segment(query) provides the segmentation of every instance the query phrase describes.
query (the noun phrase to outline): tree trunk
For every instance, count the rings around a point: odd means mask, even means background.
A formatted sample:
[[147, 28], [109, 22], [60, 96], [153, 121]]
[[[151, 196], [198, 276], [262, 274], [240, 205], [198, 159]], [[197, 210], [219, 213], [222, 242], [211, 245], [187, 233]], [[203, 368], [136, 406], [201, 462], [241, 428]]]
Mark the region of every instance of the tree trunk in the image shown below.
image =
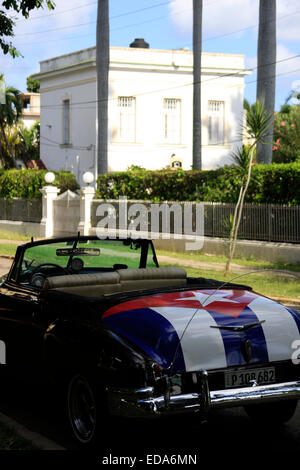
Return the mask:
[[107, 160], [108, 138], [108, 86], [109, 64], [109, 4], [108, 0], [98, 0], [97, 25], [96, 61], [97, 71], [97, 113], [98, 119], [97, 142], [98, 146], [97, 163], [98, 167], [96, 173], [107, 173]]
[[247, 178], [245, 186], [240, 192], [239, 198], [237, 204], [235, 215], [235, 224], [233, 232], [233, 237], [231, 241], [229, 257], [227, 261], [226, 266], [225, 272], [228, 273], [230, 269], [231, 264], [234, 254], [237, 241], [238, 232], [241, 220], [245, 197], [250, 181], [252, 169], [252, 165], [255, 147], [253, 143], [250, 158]]
[[202, 18], [203, 0], [193, 0], [193, 169], [202, 170], [201, 134], [201, 65], [202, 43]]
[[257, 163], [268, 164], [272, 163], [273, 137], [274, 120], [275, 98], [276, 72], [276, 0], [260, 0], [259, 13], [258, 55], [257, 60], [257, 99], [264, 107], [267, 113], [270, 113], [271, 117], [268, 135], [266, 138], [266, 144], [259, 143], [257, 146]]

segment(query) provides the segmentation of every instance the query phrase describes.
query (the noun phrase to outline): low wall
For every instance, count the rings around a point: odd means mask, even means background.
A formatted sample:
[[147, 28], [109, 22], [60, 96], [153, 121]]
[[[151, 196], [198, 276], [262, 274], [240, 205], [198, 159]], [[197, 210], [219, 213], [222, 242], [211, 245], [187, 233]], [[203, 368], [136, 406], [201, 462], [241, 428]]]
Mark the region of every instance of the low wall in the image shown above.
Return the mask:
[[42, 218], [42, 199], [26, 199], [16, 198], [6, 199], [0, 198], [0, 230], [4, 230], [9, 232], [18, 233], [29, 236], [40, 237], [41, 235], [40, 223]]
[[22, 234], [28, 236], [32, 236], [40, 238], [41, 234], [41, 228], [40, 223], [25, 222], [19, 221], [4, 220], [0, 220], [0, 230], [8, 231], [9, 232]]
[[[275, 243], [259, 241], [239, 240], [238, 239], [234, 256], [242, 258], [252, 258], [276, 263], [277, 262], [282, 262], [292, 264], [300, 264], [300, 244]], [[226, 256], [228, 255], [228, 242], [226, 239], [205, 237], [203, 248], [201, 252], [215, 255]], [[166, 240], [159, 239], [154, 241], [155, 248], [175, 252], [185, 252], [185, 241], [172, 239]]]

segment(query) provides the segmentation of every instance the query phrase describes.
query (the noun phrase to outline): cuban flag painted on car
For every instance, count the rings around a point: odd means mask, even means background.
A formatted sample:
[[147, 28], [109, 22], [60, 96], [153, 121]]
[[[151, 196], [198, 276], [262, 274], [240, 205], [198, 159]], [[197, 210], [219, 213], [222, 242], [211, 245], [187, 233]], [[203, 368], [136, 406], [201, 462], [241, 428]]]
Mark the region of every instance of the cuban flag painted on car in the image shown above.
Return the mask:
[[[253, 364], [264, 364], [271, 362], [291, 359], [293, 350], [291, 346], [294, 341], [300, 338], [300, 319], [299, 315], [276, 302], [247, 290], [231, 289], [216, 290], [214, 289], [173, 292], [142, 297], [115, 305], [105, 312], [102, 319], [110, 328], [136, 345], [158, 364], [165, 368], [171, 367], [174, 372], [190, 372], [204, 369], [209, 370]], [[252, 351], [251, 358], [247, 363], [242, 351], [242, 345], [247, 339], [251, 341]], [[255, 324], [251, 327], [235, 331], [226, 327], [242, 326]]]

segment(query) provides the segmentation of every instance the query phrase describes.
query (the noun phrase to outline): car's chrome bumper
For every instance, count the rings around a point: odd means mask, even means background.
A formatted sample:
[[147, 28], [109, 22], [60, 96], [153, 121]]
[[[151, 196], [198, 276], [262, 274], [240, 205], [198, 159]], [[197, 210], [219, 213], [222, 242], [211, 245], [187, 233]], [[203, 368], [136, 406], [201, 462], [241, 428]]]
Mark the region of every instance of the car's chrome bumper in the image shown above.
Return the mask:
[[207, 377], [204, 373], [201, 379], [199, 392], [169, 396], [168, 392], [162, 396], [154, 396], [154, 388], [150, 387], [132, 390], [124, 389], [115, 389], [111, 388], [108, 390], [110, 411], [114, 414], [132, 417], [147, 417], [180, 413], [185, 413], [197, 411], [203, 412], [207, 412], [211, 409], [241, 406], [258, 403], [275, 401], [287, 399], [296, 399], [300, 398], [300, 381], [233, 389], [229, 389], [213, 391], [209, 391]]

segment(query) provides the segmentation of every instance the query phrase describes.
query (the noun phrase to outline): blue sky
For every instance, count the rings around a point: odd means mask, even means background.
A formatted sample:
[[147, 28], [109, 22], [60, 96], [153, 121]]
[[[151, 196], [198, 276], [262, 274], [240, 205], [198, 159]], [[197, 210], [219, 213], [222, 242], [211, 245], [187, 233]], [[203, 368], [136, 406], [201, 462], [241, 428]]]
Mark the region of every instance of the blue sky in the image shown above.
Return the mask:
[[[39, 61], [95, 45], [96, 29], [97, 1], [87, 0], [56, 0], [56, 10], [50, 14], [48, 10], [34, 12], [28, 20], [18, 19], [15, 31], [15, 44], [24, 56], [14, 59], [0, 54], [0, 72], [5, 74], [6, 83], [26, 91], [26, 76], [39, 71]], [[126, 47], [136, 38], [143, 37], [154, 49], [176, 49], [188, 46], [192, 51], [192, 0], [126, 0], [110, 0], [110, 45]], [[219, 52], [245, 54], [246, 67], [255, 69], [251, 76], [246, 77], [245, 97], [251, 102], [255, 101], [256, 89], [256, 63], [258, 24], [258, 12], [259, 0], [203, 0], [203, 50], [207, 52]], [[277, 59], [276, 110], [280, 107], [291, 90], [300, 87], [300, 0], [277, 0]]]

